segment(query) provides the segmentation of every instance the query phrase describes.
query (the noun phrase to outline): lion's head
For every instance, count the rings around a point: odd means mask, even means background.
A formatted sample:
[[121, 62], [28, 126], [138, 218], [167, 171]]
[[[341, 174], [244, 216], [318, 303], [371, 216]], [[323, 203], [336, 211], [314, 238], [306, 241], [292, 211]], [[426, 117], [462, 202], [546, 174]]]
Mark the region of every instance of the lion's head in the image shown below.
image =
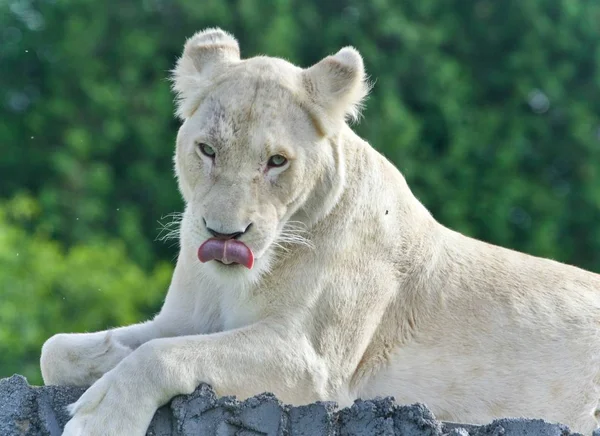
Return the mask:
[[266, 57], [258, 57], [241, 60], [237, 42], [231, 35], [219, 29], [209, 29], [198, 33], [186, 42], [183, 54], [174, 70], [173, 83], [178, 96], [177, 113], [183, 122], [178, 134], [175, 161], [176, 174], [186, 206], [181, 233], [182, 244], [189, 244], [198, 250], [198, 257], [218, 274], [244, 274], [245, 266], [257, 274], [266, 269], [274, 247], [291, 237], [286, 227], [309, 226], [327, 213], [334, 203], [344, 176], [336, 137], [343, 128], [346, 119], [357, 117], [360, 104], [368, 91], [362, 58], [354, 48], [347, 47], [307, 69], [301, 69], [281, 59]]

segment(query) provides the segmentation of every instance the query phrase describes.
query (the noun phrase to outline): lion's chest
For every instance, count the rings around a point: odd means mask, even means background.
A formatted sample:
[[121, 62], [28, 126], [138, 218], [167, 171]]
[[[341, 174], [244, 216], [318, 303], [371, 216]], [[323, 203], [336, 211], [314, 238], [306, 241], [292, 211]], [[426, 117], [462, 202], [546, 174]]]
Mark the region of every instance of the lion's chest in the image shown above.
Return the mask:
[[207, 334], [239, 328], [254, 323], [260, 319], [261, 307], [257, 302], [245, 296], [244, 293], [235, 287], [229, 286], [224, 287], [214, 286], [199, 289], [194, 296], [194, 301], [189, 303], [193, 306], [193, 311], [190, 316], [185, 318], [185, 322], [189, 324], [190, 331], [196, 334]]
[[244, 293], [236, 289], [231, 289], [221, 292], [219, 300], [219, 317], [221, 321], [222, 327], [225, 331], [242, 327], [249, 325], [259, 320], [262, 312], [260, 302], [250, 297]]

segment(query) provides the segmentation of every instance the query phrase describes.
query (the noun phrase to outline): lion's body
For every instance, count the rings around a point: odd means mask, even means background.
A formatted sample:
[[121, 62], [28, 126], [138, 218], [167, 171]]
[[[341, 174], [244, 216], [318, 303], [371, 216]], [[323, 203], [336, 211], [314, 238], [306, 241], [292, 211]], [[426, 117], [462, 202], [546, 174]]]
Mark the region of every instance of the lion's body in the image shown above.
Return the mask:
[[[353, 115], [366, 91], [361, 58], [353, 49], [345, 49], [305, 71], [278, 59], [256, 58], [241, 62], [234, 39], [220, 31], [208, 31], [190, 40], [175, 73], [175, 87], [180, 95], [179, 113], [185, 121], [179, 133], [175, 168], [186, 204], [180, 234], [181, 252], [162, 311], [152, 321], [107, 332], [52, 337], [43, 348], [42, 369], [46, 383], [95, 383], [76, 404], [65, 434], [142, 434], [156, 408], [175, 395], [192, 391], [201, 381], [211, 383], [219, 394], [244, 397], [271, 390], [287, 403], [302, 404], [318, 400], [335, 400], [347, 406], [354, 398], [393, 395], [400, 403], [425, 402], [439, 419], [476, 423], [507, 416], [537, 417], [569, 424], [576, 430], [590, 433], [597, 426], [594, 414], [600, 395], [600, 276], [567, 265], [518, 253], [465, 237], [438, 224], [412, 194], [399, 171], [345, 125], [344, 116]], [[208, 226], [227, 234], [246, 228], [239, 239], [256, 255], [254, 268], [199, 261], [198, 247], [209, 237]], [[289, 162], [281, 168], [264, 164], [274, 154], [285, 156]], [[199, 154], [196, 146], [208, 142], [216, 157]]]

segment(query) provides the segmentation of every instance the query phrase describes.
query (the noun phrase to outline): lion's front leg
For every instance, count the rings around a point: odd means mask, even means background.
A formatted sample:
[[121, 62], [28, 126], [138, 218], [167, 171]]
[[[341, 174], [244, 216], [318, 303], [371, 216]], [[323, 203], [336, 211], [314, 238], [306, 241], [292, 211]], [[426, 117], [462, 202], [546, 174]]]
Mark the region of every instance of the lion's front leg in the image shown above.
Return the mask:
[[141, 344], [159, 336], [156, 326], [151, 322], [133, 325], [112, 330], [90, 333], [57, 334], [46, 341], [42, 348], [40, 363], [43, 378], [46, 385], [62, 385], [89, 386], [113, 368]]
[[178, 394], [190, 394], [202, 381], [211, 384], [220, 395], [234, 394], [241, 398], [267, 391], [275, 392], [284, 402], [305, 403], [328, 398], [327, 382], [329, 374], [306, 340], [302, 340], [303, 335], [291, 335], [283, 327], [279, 332], [264, 322], [241, 329], [208, 335], [190, 336], [154, 340], [143, 345], [95, 383], [72, 407], [73, 417], [65, 429], [65, 435], [144, 435], [156, 409]]

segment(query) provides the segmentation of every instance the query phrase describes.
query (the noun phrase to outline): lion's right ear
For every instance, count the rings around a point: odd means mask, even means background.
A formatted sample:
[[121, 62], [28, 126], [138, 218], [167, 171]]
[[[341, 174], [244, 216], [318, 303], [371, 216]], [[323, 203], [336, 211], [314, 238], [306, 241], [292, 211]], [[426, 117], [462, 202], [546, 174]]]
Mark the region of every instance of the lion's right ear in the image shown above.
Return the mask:
[[215, 72], [219, 67], [240, 60], [240, 53], [238, 43], [232, 35], [218, 28], [210, 28], [197, 33], [186, 41], [183, 53], [172, 73], [173, 88], [177, 96], [177, 115], [182, 119], [190, 117], [197, 108], [209, 83]]
[[340, 123], [346, 119], [351, 120], [358, 120], [362, 103], [371, 88], [367, 80], [362, 57], [357, 50], [352, 47], [344, 47], [334, 55], [327, 57], [303, 72], [302, 80], [306, 97], [306, 104], [320, 122], [322, 130], [327, 134], [332, 133], [339, 129]]

